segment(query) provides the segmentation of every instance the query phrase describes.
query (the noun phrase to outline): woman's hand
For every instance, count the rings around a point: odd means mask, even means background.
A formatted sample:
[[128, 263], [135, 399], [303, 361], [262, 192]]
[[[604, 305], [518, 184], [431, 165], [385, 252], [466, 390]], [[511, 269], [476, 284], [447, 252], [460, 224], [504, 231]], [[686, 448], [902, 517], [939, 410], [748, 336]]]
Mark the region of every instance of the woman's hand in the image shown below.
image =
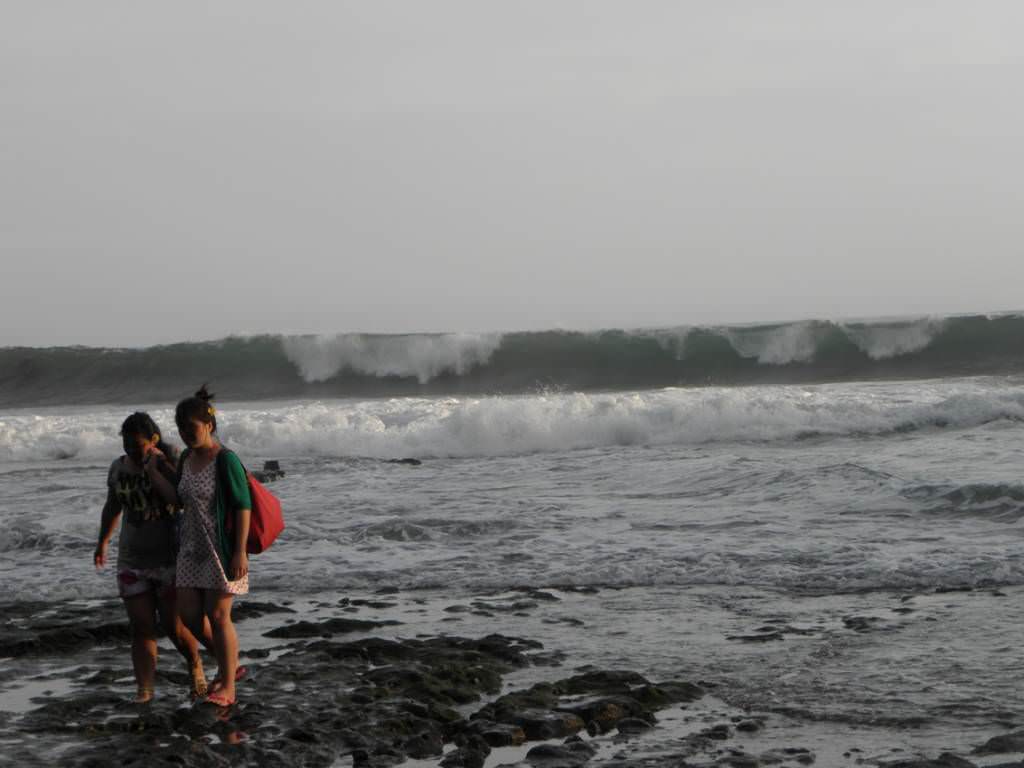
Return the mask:
[[99, 542], [94, 552], [94, 566], [98, 569], [103, 568], [106, 564], [106, 558], [107, 542]]
[[236, 551], [232, 558], [230, 565], [230, 570], [228, 576], [231, 581], [235, 581], [247, 575], [248, 571], [248, 559], [247, 554], [243, 551]]
[[143, 460], [143, 466], [145, 470], [150, 471], [159, 469], [162, 464], [168, 462], [166, 455], [156, 447], [154, 447], [147, 452]]

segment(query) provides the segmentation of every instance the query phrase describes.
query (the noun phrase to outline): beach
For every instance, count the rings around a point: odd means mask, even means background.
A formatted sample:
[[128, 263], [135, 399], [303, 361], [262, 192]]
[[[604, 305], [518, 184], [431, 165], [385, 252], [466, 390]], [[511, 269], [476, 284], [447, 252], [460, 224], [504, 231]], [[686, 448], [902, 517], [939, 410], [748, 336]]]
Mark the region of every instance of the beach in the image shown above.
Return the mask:
[[156, 701], [142, 708], [127, 703], [134, 689], [125, 620], [111, 571], [91, 566], [107, 465], [120, 452], [116, 428], [127, 412], [143, 405], [166, 430], [174, 423], [168, 404], [150, 401], [6, 407], [0, 415], [0, 470], [5, 488], [0, 647], [0, 743], [10, 764], [98, 764], [104, 754], [126, 763], [151, 753], [152, 764], [409, 765], [677, 765], [999, 765], [1022, 759], [1019, 631], [1024, 591], [1023, 489], [1019, 480], [1019, 437], [1024, 405], [1020, 376], [1010, 373], [887, 380], [473, 394], [411, 394], [380, 398], [353, 396], [227, 401], [218, 410], [221, 437], [252, 469], [277, 459], [286, 475], [268, 485], [284, 504], [288, 528], [268, 552], [251, 557], [251, 595], [235, 601], [243, 664], [251, 671], [227, 713], [189, 705], [182, 663], [163, 639]]
[[[0, 767], [303, 768], [1024, 768], [1024, 479], [1024, 320], [1020, 214], [1023, 122], [1020, 2], [835, 3], [397, 2], [40, 3], [4, 2], [1, 30], [0, 319]], [[275, 501], [245, 488], [245, 468], [260, 475], [283, 508], [284, 532], [262, 552]]]

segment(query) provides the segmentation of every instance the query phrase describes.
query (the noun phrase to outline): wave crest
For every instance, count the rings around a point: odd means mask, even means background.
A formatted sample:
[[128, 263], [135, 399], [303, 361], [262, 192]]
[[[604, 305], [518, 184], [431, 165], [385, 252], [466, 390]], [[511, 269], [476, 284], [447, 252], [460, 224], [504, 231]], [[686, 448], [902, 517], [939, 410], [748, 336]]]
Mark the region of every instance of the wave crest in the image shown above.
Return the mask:
[[803, 383], [1024, 373], [1024, 314], [865, 322], [807, 321], [754, 326], [689, 327], [581, 332], [562, 330], [497, 334], [444, 334], [233, 337], [216, 342], [178, 344], [141, 349], [19, 348], [0, 349], [0, 406], [178, 400], [207, 380], [220, 395], [236, 400], [331, 397], [366, 397], [529, 393], [541, 390], [624, 391], [674, 386]]
[[925, 318], [919, 320], [887, 323], [865, 324], [844, 324], [842, 328], [844, 333], [873, 360], [882, 360], [919, 352], [927, 347], [944, 330], [946, 323], [942, 318]]
[[454, 334], [383, 336], [359, 334], [339, 334], [331, 336], [295, 336], [282, 338], [282, 345], [286, 356], [298, 369], [304, 381], [311, 383], [325, 381], [345, 371], [377, 377], [390, 376], [415, 378], [421, 385], [448, 372], [461, 376], [474, 367], [486, 364], [501, 342], [501, 334]]
[[[936, 428], [970, 428], [998, 420], [1024, 421], [1024, 396], [997, 381], [968, 380], [914, 388], [898, 385], [848, 385], [682, 389], [611, 393], [553, 393], [525, 396], [423, 398], [353, 401], [314, 401], [270, 408], [223, 408], [220, 412], [220, 435], [229, 445], [249, 457], [308, 456], [393, 458], [398, 457], [466, 457], [510, 455], [632, 445], [691, 445], [716, 442], [789, 441], [828, 437], [884, 435]], [[124, 414], [111, 409], [72, 415], [18, 415], [0, 419], [0, 460], [30, 461], [69, 457], [107, 460], [121, 451], [116, 428]], [[151, 413], [160, 425], [173, 423], [170, 410], [155, 410]]]
[[830, 324], [812, 321], [805, 321], [774, 327], [743, 329], [720, 329], [721, 333], [741, 356], [755, 359], [760, 363], [771, 365], [782, 365], [795, 362], [804, 363], [812, 361], [820, 344], [828, 334], [831, 328]]

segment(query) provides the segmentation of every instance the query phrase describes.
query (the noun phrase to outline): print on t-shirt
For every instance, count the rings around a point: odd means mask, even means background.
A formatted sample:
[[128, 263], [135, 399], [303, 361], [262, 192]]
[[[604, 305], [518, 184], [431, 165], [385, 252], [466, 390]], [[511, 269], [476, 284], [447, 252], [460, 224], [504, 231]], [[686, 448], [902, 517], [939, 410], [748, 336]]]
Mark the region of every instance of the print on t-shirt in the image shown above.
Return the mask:
[[113, 486], [128, 523], [138, 526], [152, 520], [158, 520], [171, 514], [174, 510], [161, 503], [155, 496], [152, 483], [148, 475], [119, 472]]

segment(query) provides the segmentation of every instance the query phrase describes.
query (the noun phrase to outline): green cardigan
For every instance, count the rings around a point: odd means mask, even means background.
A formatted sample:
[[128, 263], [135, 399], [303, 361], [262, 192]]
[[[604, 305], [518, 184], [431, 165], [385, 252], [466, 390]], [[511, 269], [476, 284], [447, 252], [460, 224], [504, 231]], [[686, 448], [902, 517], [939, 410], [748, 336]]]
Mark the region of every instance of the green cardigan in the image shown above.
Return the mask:
[[[234, 534], [235, 516], [240, 509], [251, 509], [252, 503], [246, 471], [236, 454], [223, 447], [216, 457], [216, 486], [213, 510], [216, 528], [218, 551], [223, 568], [227, 573], [235, 549]], [[192, 449], [186, 448], [180, 456], [178, 466], [178, 478], [179, 484], [184, 463]]]

